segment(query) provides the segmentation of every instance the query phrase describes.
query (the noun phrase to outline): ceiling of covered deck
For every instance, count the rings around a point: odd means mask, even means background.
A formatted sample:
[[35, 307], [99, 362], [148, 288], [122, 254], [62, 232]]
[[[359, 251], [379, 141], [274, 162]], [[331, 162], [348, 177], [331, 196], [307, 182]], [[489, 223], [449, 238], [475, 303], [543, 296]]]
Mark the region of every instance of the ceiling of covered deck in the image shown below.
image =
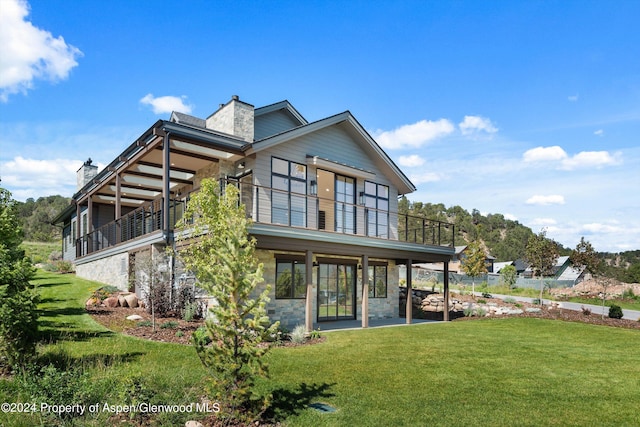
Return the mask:
[[[115, 204], [116, 198], [116, 170], [120, 177], [120, 202], [122, 206], [136, 207], [161, 197], [163, 190], [163, 138], [158, 135], [128, 159], [121, 158], [118, 166], [111, 168], [111, 172], [92, 193], [93, 202]], [[186, 185], [193, 186], [197, 171], [221, 160], [236, 161], [243, 157], [242, 153], [225, 151], [205, 142], [181, 139], [170, 137], [170, 154], [169, 187], [172, 197], [176, 195], [176, 191]]]

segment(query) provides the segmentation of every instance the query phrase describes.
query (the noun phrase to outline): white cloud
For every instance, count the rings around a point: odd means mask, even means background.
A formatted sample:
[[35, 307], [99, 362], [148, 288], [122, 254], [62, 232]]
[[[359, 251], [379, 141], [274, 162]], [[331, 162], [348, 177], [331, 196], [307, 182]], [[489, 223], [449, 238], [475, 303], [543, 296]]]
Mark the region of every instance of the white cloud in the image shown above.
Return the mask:
[[556, 219], [550, 218], [536, 218], [531, 221], [532, 225], [541, 226], [547, 226], [556, 225], [557, 223]]
[[186, 96], [179, 97], [173, 96], [167, 96], [155, 97], [150, 93], [140, 99], [140, 103], [151, 106], [152, 110], [155, 114], [163, 114], [175, 111], [187, 114], [190, 114], [192, 110], [192, 106], [184, 103]]
[[444, 178], [443, 174], [438, 173], [434, 172], [426, 172], [421, 174], [412, 174], [409, 178], [413, 183], [417, 185], [423, 183], [440, 181]]
[[587, 224], [583, 224], [582, 228], [587, 234], [594, 233], [613, 233], [618, 232], [622, 230], [622, 228], [616, 225], [605, 224], [601, 223], [591, 223]]
[[618, 164], [620, 161], [619, 154], [612, 156], [606, 151], [585, 151], [577, 154], [570, 158], [563, 159], [561, 168], [567, 170], [572, 170], [578, 168], [600, 168], [604, 166]]
[[422, 166], [425, 162], [425, 160], [421, 157], [418, 155], [414, 154], [412, 155], [404, 156], [400, 156], [398, 161], [401, 166], [408, 167], [415, 167]]
[[604, 131], [603, 129], [599, 129], [595, 131], [594, 130], [594, 135], [598, 136], [602, 136], [604, 135]]
[[560, 204], [560, 205], [565, 203], [564, 196], [560, 195], [535, 195], [526, 200], [526, 204], [537, 205], [547, 205]]
[[607, 151], [584, 151], [569, 157], [567, 153], [559, 146], [552, 146], [548, 147], [537, 147], [526, 151], [523, 155], [523, 161], [528, 163], [541, 162], [559, 162], [558, 169], [571, 170], [579, 168], [600, 168], [604, 166], [615, 165], [621, 163], [620, 152], [612, 155]]
[[566, 152], [559, 146], [552, 146], [548, 147], [537, 147], [526, 151], [523, 155], [523, 160], [526, 162], [543, 162], [561, 160], [566, 159], [568, 156]]
[[[1, 177], [3, 186], [10, 188], [16, 200], [23, 200], [29, 197], [35, 198], [47, 195], [61, 194], [68, 197], [76, 191], [76, 172], [84, 162], [80, 160], [64, 159], [39, 160], [18, 156], [0, 164]], [[105, 165], [98, 164], [99, 170]]]
[[519, 220], [518, 219], [515, 215], [509, 213], [505, 213], [507, 214], [504, 214], [504, 218], [508, 220], [515, 221]]
[[575, 102], [578, 101], [579, 97], [579, 95], [578, 94], [574, 95], [568, 96], [568, 100], [571, 102]]
[[460, 130], [463, 135], [468, 136], [474, 135], [476, 136], [484, 134], [485, 135], [490, 135], [497, 132], [498, 130], [489, 119], [479, 116], [465, 116], [463, 121], [459, 125]]
[[380, 131], [374, 132], [376, 141], [384, 148], [391, 149], [398, 149], [406, 147], [411, 147], [415, 148], [420, 147], [433, 140], [451, 134], [455, 129], [453, 124], [448, 119], [440, 119], [436, 121], [422, 120], [416, 123], [401, 126], [391, 131]]
[[7, 102], [9, 95], [17, 93], [24, 93], [33, 87], [34, 80], [41, 79], [55, 81], [66, 79], [71, 69], [78, 65], [76, 59], [82, 55], [81, 51], [75, 47], [67, 44], [62, 36], [54, 38], [51, 33], [35, 26], [26, 19], [29, 13], [29, 6], [25, 0], [2, 0], [0, 11], [0, 73], [0, 102]]

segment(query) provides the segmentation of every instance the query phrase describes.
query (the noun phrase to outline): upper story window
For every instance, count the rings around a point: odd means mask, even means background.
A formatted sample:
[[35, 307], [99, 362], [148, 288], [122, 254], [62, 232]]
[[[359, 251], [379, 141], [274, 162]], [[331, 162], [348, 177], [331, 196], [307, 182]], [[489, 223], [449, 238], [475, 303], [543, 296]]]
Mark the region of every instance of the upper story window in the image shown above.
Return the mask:
[[306, 165], [273, 157], [272, 160], [272, 192], [272, 223], [304, 227], [306, 226]]
[[388, 238], [389, 212], [389, 186], [374, 183], [369, 181], [365, 181], [365, 189], [364, 193], [365, 201], [365, 205], [367, 209], [367, 235], [375, 237]]

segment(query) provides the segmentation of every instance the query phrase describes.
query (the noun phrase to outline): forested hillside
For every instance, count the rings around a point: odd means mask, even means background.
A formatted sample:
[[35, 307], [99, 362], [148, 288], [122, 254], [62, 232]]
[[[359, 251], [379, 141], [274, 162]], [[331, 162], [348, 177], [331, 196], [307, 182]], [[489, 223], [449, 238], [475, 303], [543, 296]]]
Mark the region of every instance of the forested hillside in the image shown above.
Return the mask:
[[54, 218], [69, 205], [70, 199], [58, 195], [53, 196], [41, 197], [36, 200], [30, 198], [25, 202], [17, 202], [19, 220], [23, 228], [25, 241], [52, 242], [61, 239], [61, 229], [51, 224]]
[[[453, 223], [456, 230], [455, 245], [465, 245], [473, 241], [478, 240], [487, 252], [499, 261], [513, 261], [525, 257], [525, 248], [530, 237], [537, 233], [541, 230], [532, 230], [516, 221], [507, 219], [501, 214], [494, 214], [482, 215], [479, 211], [474, 209], [471, 213], [459, 206], [446, 207], [441, 203], [434, 204], [430, 203], [410, 202], [404, 197], [399, 202], [399, 209], [400, 213], [418, 216]], [[622, 252], [618, 254], [604, 253], [598, 253], [606, 265], [605, 270], [606, 275], [628, 283], [640, 282], [640, 250]], [[558, 243], [559, 256], [570, 255], [574, 247], [566, 248]]]

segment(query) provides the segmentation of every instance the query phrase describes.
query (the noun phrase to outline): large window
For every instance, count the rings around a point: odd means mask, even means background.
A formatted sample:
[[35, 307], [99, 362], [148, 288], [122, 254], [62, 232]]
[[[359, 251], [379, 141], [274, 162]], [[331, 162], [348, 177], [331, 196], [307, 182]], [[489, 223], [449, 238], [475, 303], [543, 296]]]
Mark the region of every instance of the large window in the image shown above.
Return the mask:
[[276, 158], [272, 158], [272, 194], [272, 223], [304, 227], [306, 226], [306, 166], [302, 164]]
[[389, 188], [388, 186], [365, 181], [365, 205], [367, 209], [367, 235], [375, 237], [388, 238], [389, 206]]
[[355, 180], [352, 178], [336, 175], [335, 182], [336, 231], [338, 232], [355, 234]]
[[306, 296], [306, 269], [304, 261], [293, 259], [276, 259], [276, 299], [304, 299]]
[[387, 298], [387, 265], [370, 265], [368, 271], [369, 277], [368, 296], [371, 298]]

